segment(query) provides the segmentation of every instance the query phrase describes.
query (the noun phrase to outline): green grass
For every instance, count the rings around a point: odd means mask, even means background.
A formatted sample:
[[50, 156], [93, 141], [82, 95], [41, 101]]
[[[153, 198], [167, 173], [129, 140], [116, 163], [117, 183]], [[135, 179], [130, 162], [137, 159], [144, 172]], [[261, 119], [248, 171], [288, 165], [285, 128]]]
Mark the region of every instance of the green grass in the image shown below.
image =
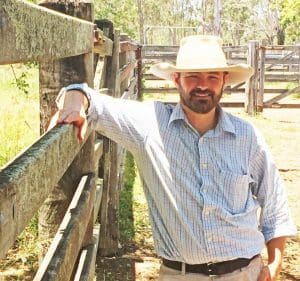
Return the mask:
[[[39, 135], [39, 103], [38, 80], [38, 71], [37, 67], [29, 67], [21, 64], [17, 64], [12, 67], [8, 65], [0, 67], [0, 108], [1, 124], [0, 137], [1, 141], [0, 146], [0, 167], [4, 166], [23, 150], [37, 139]], [[38, 264], [39, 245], [37, 242], [37, 216], [34, 216], [28, 226], [19, 236], [15, 244], [9, 252], [6, 258], [0, 261], [0, 280], [32, 280], [32, 274], [36, 271]], [[21, 82], [21, 90], [17, 87], [15, 77]], [[23, 75], [24, 80], [18, 79]], [[28, 93], [23, 92], [24, 88]], [[25, 87], [27, 82], [28, 88]]]
[[1, 123], [2, 127], [0, 131], [0, 137], [1, 141], [0, 148], [0, 168], [4, 165], [27, 146], [34, 142], [39, 137], [39, 106], [38, 83], [38, 70], [35, 68], [28, 69], [22, 65], [14, 65], [14, 70], [18, 78], [25, 70], [27, 74], [27, 81], [29, 85], [29, 93], [26, 94], [15, 86], [15, 79], [11, 67], [9, 66], [0, 67], [0, 90], [1, 96], [0, 109]]

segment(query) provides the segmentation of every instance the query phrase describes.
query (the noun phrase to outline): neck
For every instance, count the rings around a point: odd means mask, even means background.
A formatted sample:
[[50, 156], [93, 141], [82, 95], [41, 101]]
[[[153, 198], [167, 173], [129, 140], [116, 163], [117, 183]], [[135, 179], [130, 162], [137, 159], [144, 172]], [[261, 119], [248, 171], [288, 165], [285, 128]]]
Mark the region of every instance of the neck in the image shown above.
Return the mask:
[[190, 124], [198, 131], [200, 135], [204, 135], [207, 131], [216, 127], [218, 120], [218, 109], [214, 108], [209, 112], [204, 114], [200, 113], [197, 113], [193, 111], [187, 107], [185, 105], [181, 104], [187, 118]]

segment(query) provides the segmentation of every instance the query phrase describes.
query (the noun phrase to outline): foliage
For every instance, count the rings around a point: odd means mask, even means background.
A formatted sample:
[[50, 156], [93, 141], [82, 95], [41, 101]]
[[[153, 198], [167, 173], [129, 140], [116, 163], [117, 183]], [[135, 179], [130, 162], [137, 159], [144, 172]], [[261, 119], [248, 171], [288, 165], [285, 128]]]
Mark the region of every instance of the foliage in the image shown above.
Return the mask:
[[280, 21], [283, 26], [285, 28], [286, 38], [287, 36], [287, 41], [291, 43], [296, 42], [300, 40], [300, 0], [279, 0], [275, 2], [280, 11]]
[[132, 155], [128, 151], [127, 153], [125, 162], [124, 173], [124, 184], [122, 189], [120, 193], [120, 200], [119, 221], [119, 225], [121, 237], [122, 240], [129, 240], [133, 239], [134, 235], [133, 216], [133, 211], [132, 207], [133, 201], [133, 188], [135, 180], [136, 174], [136, 168], [134, 160]]
[[104, 0], [102, 1], [95, 1], [95, 19], [99, 20], [102, 19], [107, 19], [113, 22], [115, 28], [119, 28], [123, 32], [127, 33], [130, 37], [136, 39], [137, 37], [138, 23], [137, 12], [137, 8], [134, 0], [116, 0], [112, 1], [108, 0]]
[[[0, 137], [1, 141], [0, 146], [0, 167], [4, 165], [27, 146], [34, 142], [39, 135], [39, 111], [38, 78], [37, 67], [33, 65], [29, 67], [22, 64], [15, 64], [13, 67], [15, 75], [9, 65], [0, 67], [0, 83], [1, 101], [0, 106], [1, 124]], [[1, 260], [0, 265], [1, 277], [8, 276], [9, 280], [32, 280], [32, 274], [35, 272], [38, 265], [38, 258], [39, 246], [37, 242], [37, 217], [35, 216], [24, 231], [19, 236], [14, 247], [9, 252], [6, 259]], [[24, 82], [27, 86], [27, 94], [17, 86], [14, 75], [17, 77], [23, 77]]]
[[36, 139], [39, 135], [39, 104], [37, 68], [31, 68], [29, 69], [23, 65], [19, 64], [14, 65], [15, 75], [18, 77], [22, 76], [22, 73], [26, 73], [26, 77], [25, 84], [29, 86], [26, 89], [27, 93], [16, 87], [15, 78], [11, 70], [10, 66], [2, 66], [0, 69], [0, 76], [6, 78], [0, 80], [1, 103], [0, 104], [1, 124], [0, 137], [1, 141], [0, 148], [0, 167], [3, 165]]

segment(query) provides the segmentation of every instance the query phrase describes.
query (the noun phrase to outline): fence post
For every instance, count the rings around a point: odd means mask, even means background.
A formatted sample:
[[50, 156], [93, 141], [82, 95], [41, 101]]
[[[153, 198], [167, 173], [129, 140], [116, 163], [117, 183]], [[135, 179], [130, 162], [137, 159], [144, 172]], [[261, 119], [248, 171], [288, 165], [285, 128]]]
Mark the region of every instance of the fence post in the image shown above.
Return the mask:
[[142, 94], [143, 96], [142, 89], [142, 77], [143, 73], [142, 58], [142, 47], [143, 46], [139, 45], [136, 51], [137, 67], [137, 98], [138, 100], [142, 100]]
[[[65, 86], [72, 83], [79, 83], [86, 82], [93, 87], [93, 55], [90, 53], [74, 57], [70, 57], [50, 62], [45, 62], [40, 64], [40, 100], [41, 122], [40, 128], [42, 134], [46, 129], [47, 123], [50, 117], [56, 110], [55, 99], [61, 87]], [[39, 232], [40, 240], [46, 243], [44, 246], [48, 247], [50, 241], [54, 236], [73, 196], [75, 189], [83, 172], [93, 172], [93, 162], [91, 158], [93, 157], [94, 134], [92, 132], [81, 153], [82, 157], [73, 164], [72, 164], [39, 210]], [[93, 0], [80, 0], [75, 3], [71, 0], [65, 0], [63, 4], [54, 0], [46, 0], [40, 5], [72, 16], [76, 16], [83, 19], [93, 21]], [[68, 144], [65, 144], [65, 149], [68, 149]], [[42, 255], [45, 254], [46, 249], [44, 248]]]
[[254, 68], [254, 73], [253, 75], [246, 84], [245, 91], [245, 110], [248, 114], [253, 115], [256, 111], [257, 100], [258, 80], [258, 49], [259, 45], [258, 41], [249, 41], [248, 50], [248, 55], [247, 62], [250, 66]]
[[265, 45], [266, 45], [264, 41], [263, 41], [259, 49], [260, 55], [259, 54], [260, 59], [259, 70], [259, 92], [257, 100], [257, 111], [259, 112], [263, 112], [264, 102], [264, 90], [265, 72], [265, 56], [266, 52]]
[[[99, 215], [99, 219], [101, 226], [100, 230], [99, 249], [100, 256], [110, 256], [116, 254], [118, 250], [119, 238], [118, 215], [119, 200], [118, 179], [118, 168], [116, 164], [118, 155], [118, 145], [114, 142], [104, 137], [104, 147], [103, 164], [101, 173], [103, 177], [103, 189], [100, 214]], [[112, 57], [107, 59], [107, 66], [104, 87], [112, 90], [114, 96], [120, 97], [119, 59], [120, 39], [120, 34], [119, 30], [115, 30], [113, 38], [114, 42]]]

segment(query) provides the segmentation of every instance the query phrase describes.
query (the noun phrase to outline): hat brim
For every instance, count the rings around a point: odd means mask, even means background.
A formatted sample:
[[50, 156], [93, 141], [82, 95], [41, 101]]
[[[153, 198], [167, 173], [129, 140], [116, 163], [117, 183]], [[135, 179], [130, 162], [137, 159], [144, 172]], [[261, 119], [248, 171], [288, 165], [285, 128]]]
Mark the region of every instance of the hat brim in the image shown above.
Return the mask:
[[172, 73], [179, 72], [228, 72], [228, 78], [226, 82], [226, 86], [235, 85], [248, 80], [254, 73], [254, 69], [248, 65], [244, 64], [230, 65], [224, 67], [214, 68], [203, 68], [187, 69], [179, 68], [169, 63], [163, 62], [151, 66], [150, 71], [156, 76], [168, 80], [172, 80]]

